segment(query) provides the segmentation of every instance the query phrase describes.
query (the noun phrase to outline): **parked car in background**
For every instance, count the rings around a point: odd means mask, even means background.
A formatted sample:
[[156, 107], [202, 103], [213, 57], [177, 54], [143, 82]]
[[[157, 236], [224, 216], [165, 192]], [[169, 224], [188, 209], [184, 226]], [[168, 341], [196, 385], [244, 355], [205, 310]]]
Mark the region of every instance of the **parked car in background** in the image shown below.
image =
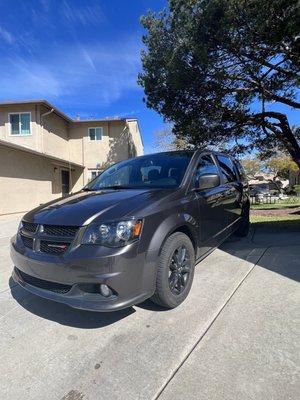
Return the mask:
[[269, 185], [268, 183], [259, 183], [255, 184], [249, 185], [249, 192], [251, 197], [255, 197], [259, 195], [267, 196], [271, 194], [270, 190]]
[[63, 303], [76, 308], [98, 311], [109, 311], [121, 309], [141, 302], [148, 298], [167, 308], [177, 307], [188, 296], [193, 280], [195, 263], [201, 260], [233, 233], [243, 236], [248, 234], [249, 226], [249, 197], [248, 186], [243, 169], [238, 161], [224, 154], [207, 151], [176, 151], [149, 155], [123, 161], [110, 167], [92, 181], [79, 192], [38, 207], [24, 216], [17, 233], [11, 242], [11, 254], [15, 267], [13, 273], [14, 280], [29, 291], [39, 296]]

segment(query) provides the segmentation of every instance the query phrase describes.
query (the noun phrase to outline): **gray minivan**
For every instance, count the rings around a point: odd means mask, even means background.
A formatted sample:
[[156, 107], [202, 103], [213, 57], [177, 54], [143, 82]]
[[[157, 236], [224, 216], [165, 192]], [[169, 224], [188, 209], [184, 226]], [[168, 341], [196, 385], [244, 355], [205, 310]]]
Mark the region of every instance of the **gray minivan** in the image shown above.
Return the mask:
[[247, 235], [249, 228], [249, 192], [243, 169], [238, 161], [227, 155], [215, 152], [199, 150], [167, 152], [147, 155], [120, 162], [108, 168], [78, 192], [43, 205], [26, 214], [11, 242], [11, 256], [14, 263], [13, 279], [30, 292], [42, 297], [66, 304], [76, 308], [97, 311], [109, 311], [118, 310], [142, 302], [148, 298], [166, 308], [175, 308], [187, 297], [192, 284], [195, 264], [205, 257], [232, 233], [242, 236]]

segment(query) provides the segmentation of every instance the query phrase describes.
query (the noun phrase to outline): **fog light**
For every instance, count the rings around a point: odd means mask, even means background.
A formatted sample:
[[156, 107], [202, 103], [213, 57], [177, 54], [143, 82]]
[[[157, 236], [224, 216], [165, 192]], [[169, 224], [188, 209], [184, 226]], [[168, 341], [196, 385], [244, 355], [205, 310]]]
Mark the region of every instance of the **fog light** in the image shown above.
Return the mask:
[[100, 293], [105, 297], [109, 297], [111, 294], [112, 293], [110, 289], [107, 285], [103, 284], [101, 284], [100, 287]]

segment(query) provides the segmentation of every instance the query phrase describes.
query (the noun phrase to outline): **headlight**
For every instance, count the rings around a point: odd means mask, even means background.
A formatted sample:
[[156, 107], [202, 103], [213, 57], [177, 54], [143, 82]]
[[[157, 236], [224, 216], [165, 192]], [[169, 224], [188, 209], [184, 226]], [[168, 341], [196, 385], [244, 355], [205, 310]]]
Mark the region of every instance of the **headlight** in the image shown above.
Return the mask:
[[93, 244], [105, 246], [110, 247], [121, 247], [131, 243], [139, 239], [141, 233], [142, 227], [142, 220], [128, 220], [122, 221], [98, 224], [92, 224], [88, 226], [83, 236], [82, 241], [83, 244]]

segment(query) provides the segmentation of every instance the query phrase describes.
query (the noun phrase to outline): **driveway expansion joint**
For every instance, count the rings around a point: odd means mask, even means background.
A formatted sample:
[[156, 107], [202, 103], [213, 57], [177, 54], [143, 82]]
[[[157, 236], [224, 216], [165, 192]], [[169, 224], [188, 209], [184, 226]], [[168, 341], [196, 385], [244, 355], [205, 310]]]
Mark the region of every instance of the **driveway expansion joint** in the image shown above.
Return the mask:
[[[207, 325], [204, 331], [197, 340], [178, 365], [172, 372], [169, 377], [152, 399], [153, 400], [159, 400], [159, 399], [167, 387], [175, 377], [177, 373], [181, 369], [205, 336], [212, 327], [214, 323], [228, 304], [232, 298], [236, 293], [245, 281], [250, 274], [258, 264], [259, 262], [269, 249], [272, 246], [269, 246], [264, 248], [262, 252], [258, 258], [252, 266], [238, 284], [232, 291], [227, 299], [215, 313], [213, 317]], [[256, 250], [255, 248], [251, 251]]]

